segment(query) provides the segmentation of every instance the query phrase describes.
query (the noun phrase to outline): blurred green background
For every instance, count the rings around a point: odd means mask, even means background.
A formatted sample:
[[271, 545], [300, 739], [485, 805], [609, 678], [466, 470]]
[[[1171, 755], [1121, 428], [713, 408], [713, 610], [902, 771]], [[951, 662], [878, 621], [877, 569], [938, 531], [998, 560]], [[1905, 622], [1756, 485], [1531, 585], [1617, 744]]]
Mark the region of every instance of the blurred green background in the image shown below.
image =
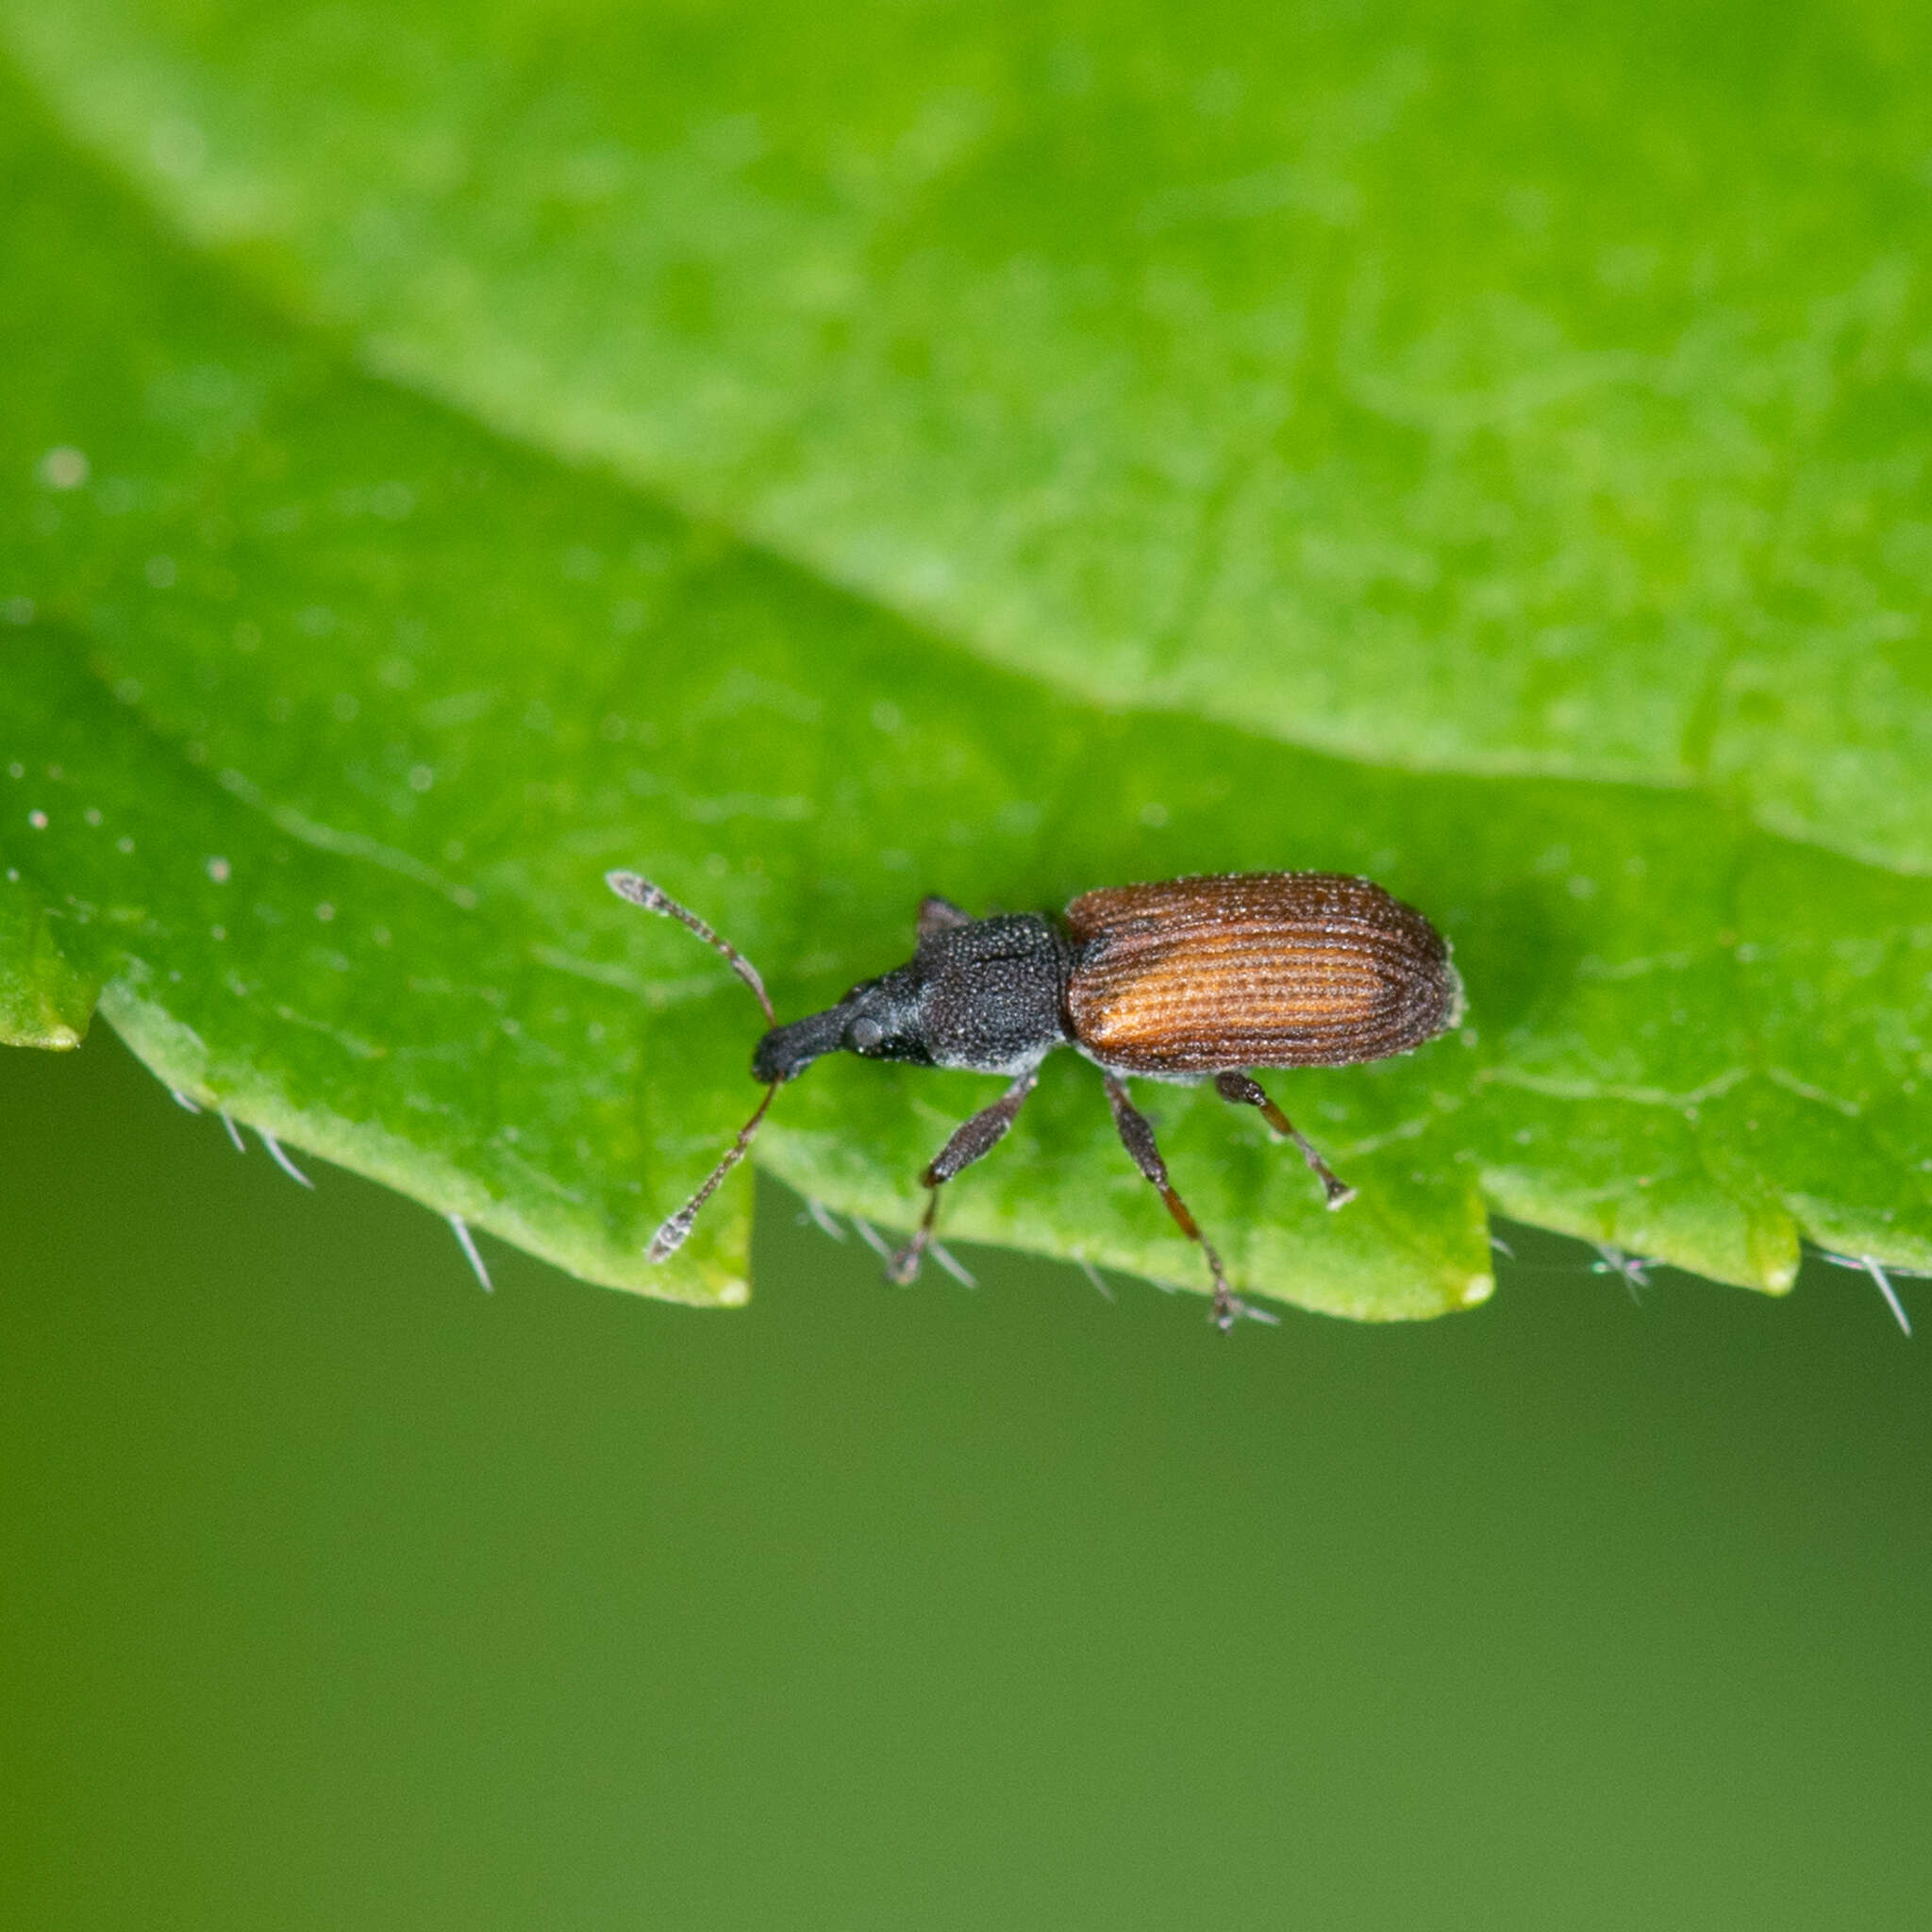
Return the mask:
[[312, 1195], [184, 1113], [103, 1028], [76, 1056], [0, 1055], [1, 1924], [25, 1927], [437, 1927], [1911, 1926], [1929, 1894], [1927, 1364], [1861, 1278], [1815, 1264], [1785, 1303], [1662, 1276], [1639, 1307], [1575, 1246], [1527, 1235], [1485, 1310], [1424, 1326], [1362, 1326], [1288, 1312], [1281, 1329], [1213, 1335], [1199, 1302], [1124, 1282], [1110, 1307], [1073, 1270], [975, 1251], [984, 1285], [889, 1290], [859, 1244], [834, 1245], [766, 1183], [750, 1309], [707, 1315], [589, 1288], [491, 1243], [497, 1292], [481, 1293], [441, 1221], [400, 1198], [319, 1164]]

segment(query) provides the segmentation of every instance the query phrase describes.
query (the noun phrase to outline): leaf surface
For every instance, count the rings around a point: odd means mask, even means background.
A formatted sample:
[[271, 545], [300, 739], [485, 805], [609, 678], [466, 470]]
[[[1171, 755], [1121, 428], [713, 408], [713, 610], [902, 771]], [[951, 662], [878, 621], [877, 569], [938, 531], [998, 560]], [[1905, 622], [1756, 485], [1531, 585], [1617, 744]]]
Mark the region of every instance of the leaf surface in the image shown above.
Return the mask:
[[1312, 746], [1415, 768], [1607, 776], [1708, 791], [1761, 824], [1909, 870], [1932, 871], [1932, 681], [1921, 620], [1932, 581], [1932, 16], [1914, 7], [1709, 4], [1673, 17], [1507, 0], [1310, 12], [1234, 1], [1034, 8], [612, 8], [562, 0], [395, 8], [366, 0], [5, 0], [0, 17], [68, 113], [194, 235], [244, 255], [291, 309], [351, 331], [368, 359], [537, 445], [595, 458], [985, 656], [1104, 701], [1179, 708]]
[[[610, 900], [601, 872], [631, 864], [695, 906], [757, 958], [789, 1015], [907, 956], [916, 899], [936, 889], [976, 909], [1058, 906], [1094, 883], [1285, 864], [1370, 873], [1451, 933], [1473, 1002], [1469, 1028], [1408, 1059], [1275, 1079], [1275, 1092], [1362, 1196], [1338, 1217], [1252, 1116], [1175, 1090], [1149, 1101], [1181, 1189], [1251, 1289], [1361, 1317], [1429, 1314], [1488, 1291], [1487, 1208], [1765, 1288], [1790, 1284], [1801, 1237], [1907, 1265], [1932, 1265], [1932, 1187], [1918, 1083], [1932, 1073], [1932, 885], [1924, 878], [1924, 647], [1906, 604], [1924, 448], [1909, 275], [1854, 357], [1833, 334], [1807, 441], [1718, 406], [1794, 351], [1740, 321], [1745, 375], [1684, 374], [1677, 415], [1630, 414], [1615, 383], [1543, 383], [1403, 436], [1337, 374], [1371, 249], [1410, 361], [1453, 401], [1521, 358], [1507, 328], [1466, 383], [1470, 329], [1517, 255], [1506, 223], [1456, 306], [1396, 244], [1383, 176], [1419, 166], [1413, 103], [1438, 101], [1442, 66], [1339, 48], [1259, 175], [1194, 179], [1216, 141], [1208, 74], [1181, 142], [1158, 88], [1135, 147], [1116, 73], [1059, 100], [1056, 46], [1003, 53], [990, 25], [891, 106], [891, 34], [744, 49], [713, 25], [500, 15], [500, 59], [465, 65], [352, 8], [278, 16], [90, 6], [8, 18], [52, 99], [224, 259], [197, 259], [67, 152], [24, 97], [7, 114], [6, 344], [21, 405], [0, 426], [7, 611], [0, 698], [0, 1022], [25, 1041], [78, 1034], [91, 993], [171, 1085], [607, 1282], [707, 1301], [741, 1296], [747, 1190], [730, 1187], [675, 1265], [647, 1269], [641, 1247], [750, 1108], [751, 1001], [688, 936]], [[1117, 1145], [1090, 1069], [1060, 1060], [1000, 1152], [950, 1191], [948, 1228], [1198, 1286], [1190, 1257]], [[924, 1159], [993, 1083], [833, 1060], [784, 1093], [758, 1155], [806, 1193], [904, 1226]], [[1747, 525], [1741, 477], [1805, 510], [1767, 550], [1702, 546], [1685, 505]], [[1891, 398], [1857, 488], [1824, 462], [1867, 375]], [[1626, 332], [1583, 233], [1537, 286]], [[1294, 169], [1352, 74], [1333, 179]], [[683, 102], [610, 132], [620, 74]], [[616, 59], [609, 34], [682, 34], [687, 63]], [[1325, 301], [1325, 361], [1294, 332]], [[1166, 248], [1191, 250], [1193, 282], [1155, 273]], [[433, 399], [358, 371], [350, 345]], [[1274, 245], [1310, 221], [1332, 252]], [[1605, 493], [1561, 508], [1591, 463]], [[1311, 564], [1347, 554], [1347, 595]]]

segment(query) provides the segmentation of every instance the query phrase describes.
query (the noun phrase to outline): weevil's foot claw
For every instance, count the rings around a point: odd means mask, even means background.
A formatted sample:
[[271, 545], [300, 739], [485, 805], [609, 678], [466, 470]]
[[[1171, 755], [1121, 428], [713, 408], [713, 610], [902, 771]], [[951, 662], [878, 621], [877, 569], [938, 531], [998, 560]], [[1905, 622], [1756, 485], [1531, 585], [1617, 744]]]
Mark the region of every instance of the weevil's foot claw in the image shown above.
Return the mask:
[[1325, 1205], [1330, 1211], [1338, 1210], [1357, 1198], [1357, 1190], [1331, 1175], [1324, 1180]]
[[1268, 1325], [1279, 1325], [1280, 1317], [1272, 1311], [1260, 1308], [1225, 1290], [1216, 1290], [1210, 1316], [1213, 1324], [1223, 1333], [1230, 1333], [1238, 1322], [1245, 1319], [1259, 1322]]
[[888, 1257], [885, 1272], [887, 1280], [897, 1286], [908, 1286], [915, 1282], [921, 1271], [923, 1257], [923, 1250], [915, 1245], [895, 1252]]

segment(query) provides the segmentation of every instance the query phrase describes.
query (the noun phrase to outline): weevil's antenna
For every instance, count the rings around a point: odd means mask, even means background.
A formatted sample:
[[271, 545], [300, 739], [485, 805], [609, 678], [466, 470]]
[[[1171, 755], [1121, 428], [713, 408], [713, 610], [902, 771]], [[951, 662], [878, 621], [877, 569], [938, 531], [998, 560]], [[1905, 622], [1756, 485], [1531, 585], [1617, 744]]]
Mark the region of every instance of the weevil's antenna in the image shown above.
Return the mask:
[[649, 1244], [647, 1258], [656, 1264], [665, 1261], [682, 1245], [701, 1209], [735, 1165], [745, 1156], [779, 1086], [776, 1082], [768, 1088], [758, 1106], [702, 1186], [681, 1208], [663, 1221]]
[[[750, 962], [703, 920], [640, 875], [618, 869], [606, 874], [606, 882], [616, 894], [648, 910], [675, 919], [721, 954], [757, 997], [768, 1022], [775, 1026], [775, 1015], [759, 974]], [[661, 1224], [648, 1246], [647, 1257], [652, 1263], [663, 1263], [684, 1243], [700, 1211], [732, 1169], [744, 1158], [781, 1083], [774, 1081], [727, 1150], [691, 1199]]]
[[775, 1025], [775, 1015], [759, 974], [750, 962], [703, 920], [640, 875], [621, 869], [606, 874], [606, 884], [619, 896], [644, 908], [675, 919], [720, 953], [756, 995], [769, 1024]]

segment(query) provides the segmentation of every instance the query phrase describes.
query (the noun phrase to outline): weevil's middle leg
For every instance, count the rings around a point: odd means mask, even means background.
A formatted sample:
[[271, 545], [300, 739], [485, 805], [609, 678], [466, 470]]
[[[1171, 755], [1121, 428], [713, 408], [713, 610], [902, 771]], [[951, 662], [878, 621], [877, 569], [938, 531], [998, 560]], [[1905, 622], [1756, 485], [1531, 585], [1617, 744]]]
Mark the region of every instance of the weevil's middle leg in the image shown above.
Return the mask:
[[1150, 1123], [1133, 1105], [1123, 1083], [1111, 1073], [1104, 1074], [1107, 1092], [1122, 1141], [1145, 1178], [1156, 1188], [1181, 1231], [1201, 1247], [1209, 1267], [1213, 1284], [1212, 1321], [1225, 1333], [1241, 1315], [1255, 1313], [1231, 1291], [1221, 1258], [1172, 1185]]
[[961, 1124], [922, 1174], [922, 1184], [930, 1191], [924, 1213], [908, 1244], [891, 1257], [887, 1271], [889, 1279], [902, 1286], [916, 1279], [924, 1255], [933, 1239], [941, 1186], [991, 1150], [1003, 1139], [1038, 1079], [1037, 1068], [1019, 1076], [1000, 1098]]
[[1293, 1141], [1324, 1190], [1326, 1205], [1333, 1211], [1355, 1198], [1356, 1190], [1341, 1181], [1328, 1167], [1318, 1151], [1291, 1124], [1286, 1115], [1253, 1078], [1240, 1072], [1220, 1073], [1215, 1079], [1216, 1091], [1230, 1103], [1251, 1105], [1258, 1108], [1272, 1128], [1284, 1137]]

